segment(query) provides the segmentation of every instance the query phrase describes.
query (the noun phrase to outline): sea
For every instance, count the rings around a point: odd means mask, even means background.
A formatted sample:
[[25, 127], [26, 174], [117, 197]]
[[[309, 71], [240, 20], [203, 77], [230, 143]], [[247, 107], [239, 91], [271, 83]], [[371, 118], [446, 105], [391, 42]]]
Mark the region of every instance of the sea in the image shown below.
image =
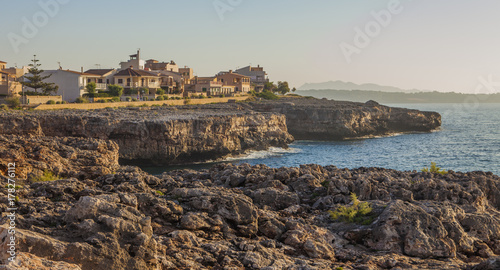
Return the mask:
[[[479, 104], [471, 102], [456, 104], [386, 104], [389, 106], [439, 112], [442, 116], [442, 127], [434, 132], [419, 133], [394, 134], [389, 136], [342, 141], [297, 141], [291, 144], [288, 149], [272, 148], [266, 151], [252, 151], [240, 156], [228, 158], [220, 162], [228, 162], [236, 164], [247, 163], [252, 165], [264, 164], [270, 167], [295, 167], [305, 164], [334, 165], [340, 168], [380, 167], [405, 171], [421, 170], [434, 162], [443, 169], [462, 172], [479, 171], [491, 172], [500, 176], [500, 104]], [[153, 174], [160, 174], [165, 171], [180, 169], [208, 169], [218, 161], [184, 166], [152, 167], [141, 167], [146, 171]]]

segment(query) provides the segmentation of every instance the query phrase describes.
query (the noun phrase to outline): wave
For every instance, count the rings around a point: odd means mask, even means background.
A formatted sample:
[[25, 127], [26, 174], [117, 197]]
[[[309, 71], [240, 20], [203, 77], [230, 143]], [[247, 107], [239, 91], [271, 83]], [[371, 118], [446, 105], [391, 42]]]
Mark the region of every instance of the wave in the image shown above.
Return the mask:
[[273, 147], [268, 148], [270, 149], [258, 151], [252, 150], [240, 155], [228, 157], [227, 158], [223, 160], [227, 162], [245, 160], [263, 159], [273, 157], [279, 157], [284, 155], [285, 154], [294, 153], [298, 153], [302, 151], [301, 149], [291, 147], [286, 149], [285, 148]]

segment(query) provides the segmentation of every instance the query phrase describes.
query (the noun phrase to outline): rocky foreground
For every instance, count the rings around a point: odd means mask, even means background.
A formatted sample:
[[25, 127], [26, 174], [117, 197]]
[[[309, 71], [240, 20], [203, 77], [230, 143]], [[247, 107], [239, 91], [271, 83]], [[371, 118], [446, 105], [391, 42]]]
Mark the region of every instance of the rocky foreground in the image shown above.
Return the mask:
[[266, 101], [229, 104], [216, 104], [173, 107], [136, 107], [115, 109], [87, 110], [19, 111], [0, 111], [0, 134], [93, 138], [113, 141], [118, 144], [121, 159], [129, 161], [135, 164], [139, 161], [161, 165], [189, 163], [220, 159], [230, 155], [241, 154], [248, 150], [264, 150], [272, 146], [285, 147], [295, 139], [321, 140], [338, 140], [385, 135], [402, 132], [431, 131], [441, 126], [441, 116], [437, 113], [387, 107], [374, 102], [362, 103], [344, 102], [303, 98], [283, 98], [278, 101]]
[[[220, 164], [203, 171], [182, 170], [152, 176], [135, 167], [119, 167], [116, 144], [94, 139], [28, 137], [0, 136], [0, 176], [2, 183], [7, 183], [5, 166], [15, 158], [19, 175], [26, 175], [27, 180], [19, 179], [16, 219], [17, 259], [8, 266], [12, 269], [302, 269], [498, 269], [500, 249], [500, 178], [490, 173], [481, 172], [440, 174], [416, 172], [406, 172], [377, 168], [341, 169], [334, 166], [303, 165], [299, 168], [270, 168], [266, 166]], [[352, 205], [351, 193], [356, 194], [362, 202], [370, 203], [372, 211], [364, 216], [362, 224], [333, 220], [327, 211]], [[4, 210], [0, 232], [0, 245], [5, 251], [9, 242], [8, 219]], [[56, 170], [61, 180], [41, 181], [37, 176], [44, 170]], [[0, 199], [3, 209], [7, 207], [7, 189], [1, 189]], [[4, 262], [9, 254], [1, 252], [0, 257]]]

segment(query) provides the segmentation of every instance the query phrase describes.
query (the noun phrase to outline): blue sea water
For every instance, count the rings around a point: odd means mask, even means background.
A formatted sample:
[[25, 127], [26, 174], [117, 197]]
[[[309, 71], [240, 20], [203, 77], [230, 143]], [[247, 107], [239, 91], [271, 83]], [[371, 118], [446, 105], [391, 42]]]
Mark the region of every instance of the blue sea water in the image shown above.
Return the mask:
[[[441, 129], [430, 133], [397, 134], [393, 136], [345, 141], [297, 141], [290, 145], [290, 149], [282, 149], [274, 148], [267, 151], [252, 152], [242, 156], [225, 160], [234, 163], [265, 164], [271, 167], [294, 166], [313, 163], [323, 165], [334, 165], [340, 168], [381, 167], [402, 170], [420, 170], [424, 167], [429, 167], [431, 162], [436, 162], [438, 166], [444, 169], [464, 172], [471, 171], [490, 171], [498, 175], [500, 174], [500, 104], [483, 104], [475, 105], [468, 103], [462, 104], [391, 104], [390, 106], [416, 109], [430, 111], [436, 111], [442, 114], [443, 123]], [[183, 167], [165, 167], [163, 168], [142, 168], [151, 173], [160, 173], [167, 170], [177, 169]], [[210, 167], [214, 163], [193, 165], [187, 167], [195, 169]]]

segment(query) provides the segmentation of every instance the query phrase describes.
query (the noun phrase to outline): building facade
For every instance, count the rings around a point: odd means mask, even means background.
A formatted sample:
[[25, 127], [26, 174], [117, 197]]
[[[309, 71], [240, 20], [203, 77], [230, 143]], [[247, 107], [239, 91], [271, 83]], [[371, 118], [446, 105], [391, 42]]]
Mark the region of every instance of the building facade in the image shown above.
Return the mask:
[[248, 66], [243, 68], [238, 69], [234, 71], [235, 73], [250, 77], [251, 83], [255, 90], [258, 91], [262, 91], [264, 88], [265, 83], [269, 82], [269, 79], [267, 78], [267, 74], [264, 70], [259, 64], [257, 67]]
[[94, 80], [100, 77], [98, 75], [68, 70], [58, 69], [60, 70], [48, 70], [41, 73], [41, 76], [51, 76], [43, 81], [51, 84], [52, 83], [60, 87], [59, 88], [56, 95], [61, 95], [63, 100], [69, 102], [74, 102], [78, 97], [82, 97], [86, 92], [86, 87], [88, 83], [89, 79]]
[[234, 92], [237, 93], [246, 93], [250, 92], [251, 88], [251, 86], [250, 77], [235, 73], [231, 70], [228, 72], [221, 72], [216, 76], [217, 80], [223, 84], [223, 85], [234, 86]]

